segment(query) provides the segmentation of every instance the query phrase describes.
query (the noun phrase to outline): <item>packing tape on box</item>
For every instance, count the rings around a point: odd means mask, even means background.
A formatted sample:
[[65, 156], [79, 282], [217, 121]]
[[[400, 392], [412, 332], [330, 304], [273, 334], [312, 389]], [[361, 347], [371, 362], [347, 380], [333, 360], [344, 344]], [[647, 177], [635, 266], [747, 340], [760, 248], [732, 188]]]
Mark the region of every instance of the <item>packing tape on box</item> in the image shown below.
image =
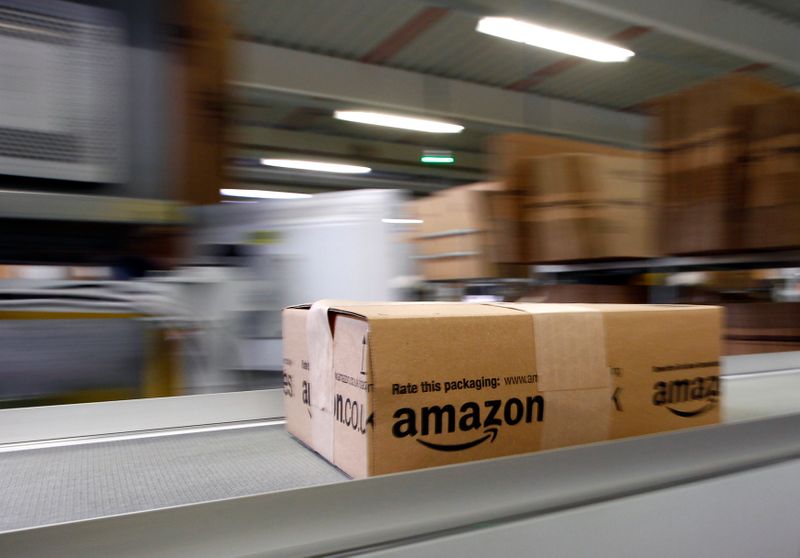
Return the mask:
[[[538, 378], [538, 390], [547, 396], [547, 423], [542, 432], [541, 449], [546, 449], [609, 439], [611, 422], [611, 379], [606, 350], [604, 323], [602, 313], [589, 306], [559, 304], [555, 305], [532, 303], [493, 304], [526, 312], [531, 315], [534, 334], [535, 365]], [[606, 420], [597, 420], [605, 415]]]
[[333, 366], [333, 331], [331, 330], [330, 309], [353, 304], [368, 305], [368, 303], [337, 299], [326, 299], [315, 302], [310, 306], [306, 330], [309, 360], [309, 380], [313, 388], [311, 392], [311, 407], [319, 418], [311, 421], [311, 447], [329, 461], [334, 462], [334, 405], [335, 377]]
[[321, 300], [312, 304], [309, 310], [307, 326], [307, 336], [309, 360], [309, 376], [310, 382], [313, 387], [311, 394], [311, 405], [315, 413], [323, 419], [313, 420], [311, 424], [312, 448], [326, 459], [332, 462], [334, 453], [334, 432], [333, 409], [334, 385], [333, 360], [333, 335], [329, 320], [329, 309], [344, 301]]

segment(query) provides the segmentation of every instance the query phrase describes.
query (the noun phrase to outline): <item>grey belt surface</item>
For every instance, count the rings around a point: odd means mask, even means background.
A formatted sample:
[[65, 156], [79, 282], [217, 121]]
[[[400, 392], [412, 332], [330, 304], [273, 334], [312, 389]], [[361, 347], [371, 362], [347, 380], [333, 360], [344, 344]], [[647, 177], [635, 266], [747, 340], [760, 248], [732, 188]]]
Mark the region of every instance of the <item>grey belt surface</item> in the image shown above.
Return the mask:
[[[275, 425], [179, 435], [0, 453], [0, 531], [16, 529], [265, 493], [348, 480], [345, 475], [290, 436], [283, 425]], [[745, 375], [723, 381], [723, 417], [730, 421], [800, 412], [800, 372]]]
[[10, 530], [263, 493], [347, 480], [346, 476], [295, 440], [279, 425], [131, 440], [118, 441], [0, 453], [0, 531]]

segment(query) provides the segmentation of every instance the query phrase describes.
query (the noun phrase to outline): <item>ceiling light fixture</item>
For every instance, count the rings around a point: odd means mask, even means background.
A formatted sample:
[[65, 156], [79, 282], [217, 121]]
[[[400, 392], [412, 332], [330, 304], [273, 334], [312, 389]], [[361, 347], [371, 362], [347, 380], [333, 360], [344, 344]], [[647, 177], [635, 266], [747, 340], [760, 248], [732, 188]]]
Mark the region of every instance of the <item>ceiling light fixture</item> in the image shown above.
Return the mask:
[[334, 118], [341, 120], [374, 125], [418, 131], [430, 133], [459, 133], [465, 128], [461, 125], [440, 121], [423, 119], [377, 112], [357, 111], [334, 111]]
[[220, 192], [223, 196], [249, 198], [274, 199], [295, 199], [308, 198], [312, 196], [311, 194], [291, 192], [274, 191], [266, 190], [244, 189], [221, 189]]
[[412, 219], [390, 218], [384, 218], [380, 220], [384, 223], [393, 224], [420, 224], [424, 222], [423, 220], [419, 219]]
[[635, 52], [611, 44], [562, 31], [510, 18], [498, 17], [483, 17], [475, 28], [479, 32], [522, 43], [600, 62], [622, 62], [634, 56]]
[[285, 159], [274, 159], [264, 158], [259, 161], [263, 165], [284, 168], [322, 172], [350, 174], [363, 174], [371, 172], [371, 168], [363, 166], [303, 160]]

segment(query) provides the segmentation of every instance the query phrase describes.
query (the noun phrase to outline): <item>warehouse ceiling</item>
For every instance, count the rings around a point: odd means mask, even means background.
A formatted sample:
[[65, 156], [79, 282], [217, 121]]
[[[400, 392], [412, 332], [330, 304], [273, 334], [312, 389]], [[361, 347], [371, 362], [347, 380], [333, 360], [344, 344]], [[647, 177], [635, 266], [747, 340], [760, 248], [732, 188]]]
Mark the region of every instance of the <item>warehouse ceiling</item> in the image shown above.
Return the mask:
[[[483, 178], [487, 164], [483, 145], [488, 134], [506, 130], [527, 130], [632, 145], [642, 141], [647, 100], [733, 71], [755, 75], [795, 88], [800, 82], [800, 63], [795, 59], [800, 40], [800, 4], [795, 0], [501, 0], [229, 0], [229, 5], [240, 53], [244, 47], [272, 66], [257, 78], [252, 70], [241, 70], [233, 80], [238, 92], [237, 127], [233, 137], [243, 160], [268, 150], [371, 161], [373, 167], [399, 179], [423, 183], [430, 178], [436, 187]], [[476, 33], [476, 22], [483, 15], [511, 16], [610, 41], [635, 51], [636, 56], [624, 64], [601, 64]], [[463, 133], [443, 136], [399, 131], [336, 121], [330, 116], [336, 108], [368, 108], [378, 106], [405, 113], [454, 118], [467, 126]], [[448, 148], [456, 152], [457, 164], [448, 168], [422, 167], [416, 157], [425, 148]], [[298, 55], [298, 67], [283, 68], [271, 59]], [[586, 126], [566, 120], [580, 111]], [[260, 181], [257, 170], [251, 171], [248, 181]], [[515, 103], [521, 104], [517, 114], [507, 108]], [[401, 95], [405, 89], [414, 89], [414, 95]]]
[[740, 3], [761, 11], [774, 17], [781, 18], [791, 21], [796, 24], [800, 24], [800, 3], [795, 0], [739, 0]]

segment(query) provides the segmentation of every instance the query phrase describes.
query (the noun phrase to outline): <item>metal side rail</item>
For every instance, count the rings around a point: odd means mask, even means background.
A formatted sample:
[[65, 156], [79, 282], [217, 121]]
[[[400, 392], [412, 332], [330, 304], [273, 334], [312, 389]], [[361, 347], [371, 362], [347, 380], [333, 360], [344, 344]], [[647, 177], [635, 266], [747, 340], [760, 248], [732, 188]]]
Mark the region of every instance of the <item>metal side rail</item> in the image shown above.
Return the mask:
[[[442, 545], [473, 533], [518, 525], [525, 522], [662, 493], [749, 475], [755, 471], [797, 474], [800, 455], [800, 414], [540, 453], [380, 477], [263, 494], [8, 532], [0, 535], [0, 547], [7, 556], [113, 556], [117, 557], [164, 556], [297, 556], [387, 552], [399, 548], [418, 549], [433, 540]], [[701, 498], [696, 510], [723, 515], [769, 513], [768, 501], [750, 501], [750, 509], [719, 509]], [[782, 504], [800, 518], [797, 482], [785, 486]], [[697, 533], [671, 533], [668, 521], [662, 530], [665, 538], [697, 536]], [[668, 547], [653, 546], [652, 556], [663, 556]], [[781, 499], [781, 491], [773, 491], [760, 499]], [[696, 528], [711, 537], [703, 525], [703, 517], [697, 517]], [[694, 519], [690, 501], [683, 513]], [[536, 540], [528, 541], [530, 550], [536, 549]], [[264, 478], [274, 473], [265, 465]], [[725, 555], [707, 551], [704, 556]], [[706, 544], [721, 540], [715, 535]], [[447, 552], [448, 545], [434, 552]], [[290, 474], [303, 473], [296, 467]], [[797, 536], [793, 526], [789, 536]], [[757, 542], [757, 532], [749, 537]]]

